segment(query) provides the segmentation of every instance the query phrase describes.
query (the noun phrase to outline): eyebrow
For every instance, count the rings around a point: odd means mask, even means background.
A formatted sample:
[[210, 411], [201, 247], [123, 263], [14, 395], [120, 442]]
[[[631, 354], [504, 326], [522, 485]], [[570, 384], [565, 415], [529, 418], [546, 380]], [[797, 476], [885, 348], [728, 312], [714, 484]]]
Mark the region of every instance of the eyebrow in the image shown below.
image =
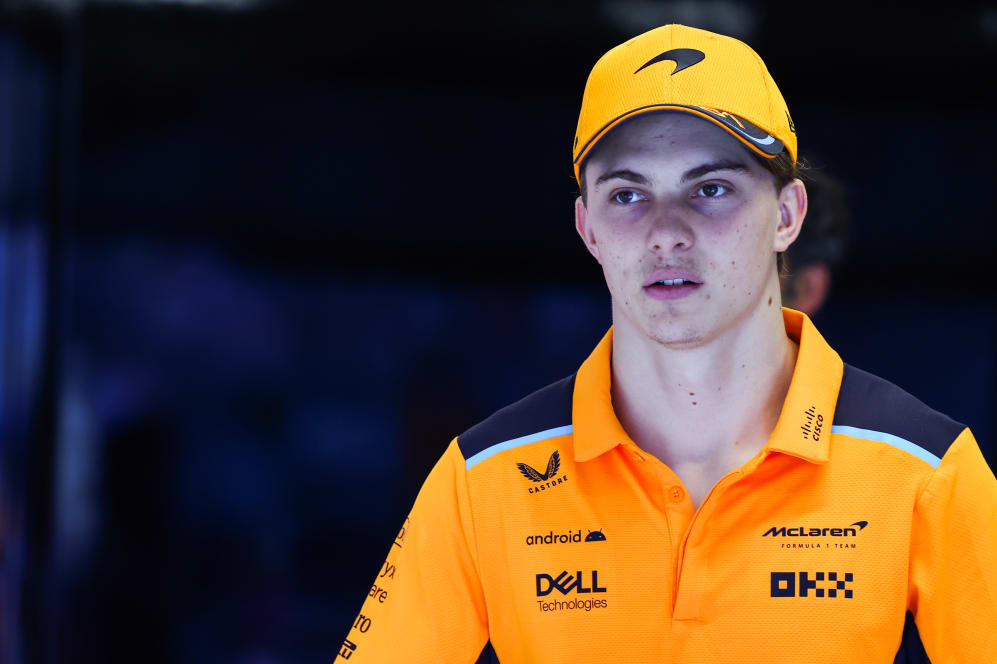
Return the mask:
[[682, 176], [681, 181], [685, 182], [696, 179], [708, 173], [723, 170], [732, 170], [742, 172], [748, 172], [748, 167], [743, 163], [735, 161], [720, 161], [714, 163], [704, 164], [689, 170]]
[[[749, 172], [748, 167], [743, 162], [724, 160], [701, 165], [689, 170], [682, 175], [681, 182], [686, 182], [700, 177], [708, 173], [724, 170], [731, 170], [741, 172]], [[618, 169], [603, 174], [596, 179], [594, 185], [596, 187], [605, 182], [614, 179], [621, 179], [643, 185], [649, 185], [649, 179], [638, 173], [628, 169]]]
[[609, 180], [616, 179], [621, 179], [633, 182], [637, 184], [648, 185], [649, 183], [648, 179], [644, 176], [628, 169], [618, 169], [604, 174], [598, 177], [594, 184], [597, 188], [601, 184]]

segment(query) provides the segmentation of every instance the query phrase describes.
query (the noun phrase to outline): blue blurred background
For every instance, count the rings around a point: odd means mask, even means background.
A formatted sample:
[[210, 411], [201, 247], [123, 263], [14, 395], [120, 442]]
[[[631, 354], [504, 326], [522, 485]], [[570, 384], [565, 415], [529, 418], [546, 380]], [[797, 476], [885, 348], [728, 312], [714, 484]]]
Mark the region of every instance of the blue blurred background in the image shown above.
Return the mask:
[[993, 467], [995, 385], [994, 210], [995, 116], [980, 100], [994, 85], [997, 12], [993, 5], [952, 3], [925, 13], [861, 5], [718, 1], [489, 0], [475, 3], [222, 0], [18, 0], [0, 7], [0, 663], [125, 661], [258, 664], [329, 661], [336, 652], [424, 476], [451, 438], [495, 409], [573, 371], [609, 326], [609, 304], [599, 271], [573, 232], [570, 145], [587, 70], [607, 48], [650, 27], [678, 21], [738, 36], [760, 51], [790, 104], [805, 156], [841, 183], [853, 216], [849, 250], [816, 323], [845, 360], [888, 379], [972, 427]]

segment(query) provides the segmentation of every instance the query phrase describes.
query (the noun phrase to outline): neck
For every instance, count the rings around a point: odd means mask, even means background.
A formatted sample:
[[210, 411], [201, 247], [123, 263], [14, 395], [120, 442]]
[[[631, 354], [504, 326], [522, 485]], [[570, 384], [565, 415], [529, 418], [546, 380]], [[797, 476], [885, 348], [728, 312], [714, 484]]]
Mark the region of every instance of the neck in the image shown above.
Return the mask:
[[696, 347], [671, 348], [652, 339], [626, 321], [614, 325], [612, 365], [612, 393], [614, 409], [624, 428], [637, 444], [671, 466], [691, 461], [705, 461], [735, 458], [743, 464], [763, 447], [776, 424], [792, 377], [798, 346], [786, 335], [780, 307], [766, 307], [751, 314], [737, 326]]

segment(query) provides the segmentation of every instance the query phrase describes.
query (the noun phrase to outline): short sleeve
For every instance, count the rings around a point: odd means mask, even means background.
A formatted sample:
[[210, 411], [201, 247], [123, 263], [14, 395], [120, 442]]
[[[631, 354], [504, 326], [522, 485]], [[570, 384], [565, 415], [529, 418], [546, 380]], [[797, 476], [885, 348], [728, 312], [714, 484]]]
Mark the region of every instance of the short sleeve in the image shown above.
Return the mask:
[[368, 664], [404, 661], [411, 664], [447, 662], [473, 664], [488, 640], [486, 609], [479, 575], [471, 510], [465, 478], [465, 461], [455, 439], [424, 482], [410, 514], [390, 547], [388, 555], [338, 653], [336, 663]]
[[912, 532], [909, 605], [927, 654], [933, 663], [992, 664], [997, 661], [997, 483], [969, 429], [964, 429], [949, 448], [916, 502]]

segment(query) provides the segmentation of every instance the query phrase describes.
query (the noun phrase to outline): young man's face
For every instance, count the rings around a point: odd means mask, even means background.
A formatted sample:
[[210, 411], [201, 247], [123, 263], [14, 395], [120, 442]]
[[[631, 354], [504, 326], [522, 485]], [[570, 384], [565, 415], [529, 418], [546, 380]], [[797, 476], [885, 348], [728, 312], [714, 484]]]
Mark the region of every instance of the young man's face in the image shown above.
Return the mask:
[[766, 308], [779, 306], [780, 300], [775, 254], [786, 249], [798, 234], [806, 208], [806, 191], [798, 179], [777, 192], [773, 176], [727, 131], [686, 113], [651, 113], [630, 121], [605, 137], [585, 167], [586, 201], [576, 200], [576, 226], [587, 247], [601, 265], [612, 297], [614, 326], [629, 325], [662, 344], [677, 347], [703, 345]]

